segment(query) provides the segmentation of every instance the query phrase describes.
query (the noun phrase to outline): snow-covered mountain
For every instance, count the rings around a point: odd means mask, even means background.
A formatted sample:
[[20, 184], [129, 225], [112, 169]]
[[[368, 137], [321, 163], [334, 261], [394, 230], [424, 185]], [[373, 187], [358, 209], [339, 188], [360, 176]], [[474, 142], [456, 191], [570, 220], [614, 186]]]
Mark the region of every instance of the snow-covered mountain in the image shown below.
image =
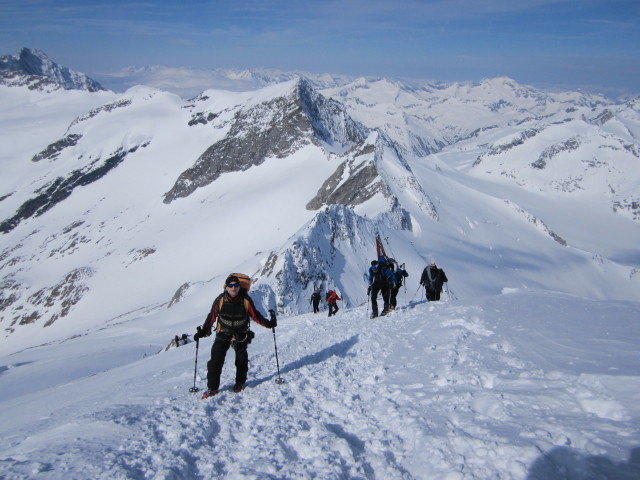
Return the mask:
[[373, 235], [380, 232], [393, 256], [406, 264], [414, 289], [422, 267], [433, 258], [445, 269], [459, 297], [494, 295], [517, 280], [517, 286], [551, 289], [594, 298], [638, 299], [638, 191], [639, 113], [635, 102], [619, 105], [581, 94], [544, 94], [501, 77], [474, 85], [413, 85], [381, 79], [320, 88], [317, 82], [299, 78], [245, 92], [209, 90], [189, 100], [141, 85], [121, 94], [108, 91], [34, 90], [24, 86], [1, 85], [4, 171], [0, 194], [0, 267], [2, 322], [6, 341], [25, 347], [36, 332], [44, 340], [72, 335], [133, 312], [164, 308], [188, 297], [206, 310], [209, 298], [229, 271], [240, 270], [253, 275], [259, 304], [292, 314], [304, 311], [313, 287], [338, 287], [348, 306], [366, 302], [365, 272], [374, 252]]
[[85, 90], [93, 92], [105, 89], [99, 83], [82, 73], [71, 70], [67, 67], [60, 66], [51, 60], [44, 52], [24, 47], [17, 55], [6, 55], [0, 56], [0, 84], [11, 85], [25, 85], [33, 89], [44, 89], [49, 90], [59, 88], [70, 90]]
[[[379, 79], [272, 77], [263, 72], [261, 88], [238, 91], [209, 89], [190, 99], [143, 85], [123, 92], [64, 89], [43, 77], [0, 84], [0, 325], [3, 330], [0, 360], [0, 475], [9, 478], [471, 478], [636, 478], [640, 469], [637, 458], [640, 268], [639, 101], [620, 104], [574, 92], [549, 95], [501, 77], [472, 84], [438, 84]], [[211, 402], [196, 401], [187, 389], [194, 381], [203, 388], [204, 366], [194, 367], [194, 347], [164, 350], [175, 334], [192, 333], [204, 318], [228, 273], [238, 271], [253, 276], [252, 295], [259, 309], [279, 311], [278, 344], [286, 387], [274, 387], [274, 335], [259, 328], [251, 348], [250, 398], [230, 398], [226, 391]], [[369, 321], [365, 273], [376, 253], [374, 236], [379, 233], [387, 252], [409, 271], [398, 312]], [[422, 268], [434, 259], [450, 278], [441, 303], [426, 303], [418, 283]], [[336, 289], [343, 299], [337, 318], [308, 314], [313, 289]], [[233, 365], [229, 358], [222, 381], [231, 379]]]

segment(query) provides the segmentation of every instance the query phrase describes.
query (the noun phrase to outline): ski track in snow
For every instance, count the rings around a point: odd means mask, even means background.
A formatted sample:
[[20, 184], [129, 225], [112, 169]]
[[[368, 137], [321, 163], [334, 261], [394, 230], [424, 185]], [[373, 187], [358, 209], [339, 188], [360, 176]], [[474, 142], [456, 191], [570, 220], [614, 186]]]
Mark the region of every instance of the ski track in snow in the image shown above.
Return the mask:
[[[501, 331], [505, 328], [484, 306], [417, 302], [386, 316], [369, 321], [364, 307], [340, 311], [335, 319], [326, 319], [326, 312], [281, 319], [276, 334], [283, 386], [274, 383], [277, 376], [272, 333], [256, 325], [257, 336], [250, 348], [249, 380], [245, 391], [237, 395], [230, 390], [234, 375], [233, 352], [228, 352], [219, 396], [201, 401], [212, 337], [201, 341], [198, 368], [199, 394], [188, 393], [193, 381], [194, 343], [138, 361], [130, 374], [101, 373], [26, 399], [49, 414], [8, 431], [0, 441], [0, 479], [207, 479], [425, 479], [556, 478], [531, 474], [534, 463], [553, 448], [570, 448], [593, 453], [619, 451], [619, 457], [606, 464], [623, 478], [638, 478], [639, 464], [625, 464], [627, 452], [618, 445], [639, 445], [638, 410], [631, 411], [607, 391], [606, 376], [546, 370], [524, 358]], [[591, 476], [578, 468], [578, 475], [561, 478], [616, 478]], [[45, 408], [47, 395], [65, 406]], [[74, 389], [94, 391], [73, 401]], [[630, 390], [640, 386], [638, 377], [629, 376]]]

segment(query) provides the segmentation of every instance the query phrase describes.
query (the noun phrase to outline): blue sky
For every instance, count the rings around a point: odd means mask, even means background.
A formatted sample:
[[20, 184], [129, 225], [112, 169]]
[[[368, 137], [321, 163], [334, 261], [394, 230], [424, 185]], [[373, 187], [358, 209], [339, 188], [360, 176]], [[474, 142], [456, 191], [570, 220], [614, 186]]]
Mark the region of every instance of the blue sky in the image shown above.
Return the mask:
[[238, 0], [218, 1], [142, 0], [138, 1], [66, 0], [1, 0], [0, 5], [0, 54], [17, 54], [23, 46], [43, 50], [52, 60], [103, 81], [100, 76], [126, 67], [160, 65], [198, 69], [231, 68], [266, 68], [364, 76], [380, 76], [448, 81], [478, 80], [502, 75], [541, 88], [585, 89], [614, 95], [618, 93], [640, 94], [640, 0]]

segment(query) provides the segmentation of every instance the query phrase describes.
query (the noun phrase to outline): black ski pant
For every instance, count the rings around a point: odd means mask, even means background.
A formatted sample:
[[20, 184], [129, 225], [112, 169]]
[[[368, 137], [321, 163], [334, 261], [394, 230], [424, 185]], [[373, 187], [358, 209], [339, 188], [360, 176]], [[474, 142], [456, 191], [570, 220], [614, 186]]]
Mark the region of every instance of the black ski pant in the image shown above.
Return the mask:
[[319, 301], [317, 302], [314, 301], [313, 304], [313, 313], [318, 313], [320, 311], [319, 306]]
[[382, 293], [383, 305], [383, 310], [386, 315], [389, 309], [389, 303], [390, 291], [388, 285], [374, 283], [371, 287], [371, 297], [372, 313], [374, 317], [378, 317], [378, 306], [377, 299], [378, 293]]
[[337, 313], [339, 309], [336, 303], [329, 303], [328, 306], [329, 311], [328, 315], [329, 317], [336, 314]]
[[[209, 390], [219, 390], [221, 373], [225, 360], [226, 354], [230, 347], [234, 335], [222, 332], [217, 332], [211, 351], [211, 358], [207, 364], [207, 385]], [[246, 337], [243, 342], [234, 341], [236, 374], [235, 383], [241, 385], [246, 383], [248, 368], [248, 357]]]
[[441, 289], [436, 289], [435, 287], [425, 286], [427, 300], [432, 301], [439, 301], [440, 297]]
[[390, 294], [389, 306], [394, 309], [397, 307], [397, 294], [399, 293], [400, 287], [401, 286], [397, 286], [392, 288], [391, 287]]

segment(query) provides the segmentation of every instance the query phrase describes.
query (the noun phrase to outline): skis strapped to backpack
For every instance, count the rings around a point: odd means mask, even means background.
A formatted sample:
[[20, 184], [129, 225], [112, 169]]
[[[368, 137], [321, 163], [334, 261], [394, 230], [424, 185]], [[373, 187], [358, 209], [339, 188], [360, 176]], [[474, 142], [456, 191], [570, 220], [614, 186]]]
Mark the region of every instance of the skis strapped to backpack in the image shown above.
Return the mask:
[[393, 258], [388, 257], [385, 251], [384, 246], [381, 239], [379, 234], [376, 234], [376, 243], [377, 259], [379, 263], [381, 269], [390, 268], [394, 272], [398, 272], [404, 269], [404, 263], [401, 267], [397, 261]]
[[390, 267], [395, 271], [396, 270], [397, 262], [393, 258], [389, 258], [386, 253], [382, 242], [379, 234], [377, 234], [375, 238], [376, 238], [376, 245], [377, 259], [379, 263], [381, 270]]
[[376, 242], [377, 259], [383, 256], [386, 258], [386, 255], [383, 244], [380, 238], [380, 234], [377, 234], [375, 238]]

